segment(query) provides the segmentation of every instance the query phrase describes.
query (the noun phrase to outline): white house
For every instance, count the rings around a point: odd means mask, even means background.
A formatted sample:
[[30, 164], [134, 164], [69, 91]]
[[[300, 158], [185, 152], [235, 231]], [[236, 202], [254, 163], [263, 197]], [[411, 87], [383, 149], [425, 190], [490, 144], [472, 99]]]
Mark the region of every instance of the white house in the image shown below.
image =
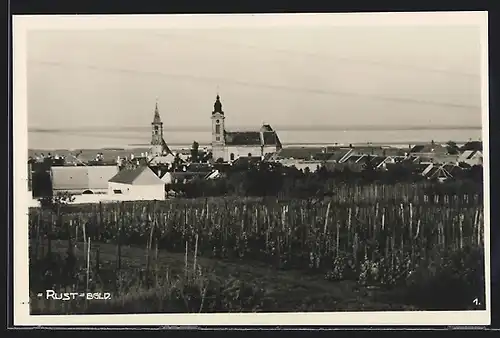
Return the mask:
[[123, 195], [127, 195], [132, 200], [165, 200], [165, 183], [147, 166], [141, 166], [134, 169], [124, 169], [122, 170], [108, 181], [108, 193], [110, 196], [119, 195], [120, 199], [123, 199]]

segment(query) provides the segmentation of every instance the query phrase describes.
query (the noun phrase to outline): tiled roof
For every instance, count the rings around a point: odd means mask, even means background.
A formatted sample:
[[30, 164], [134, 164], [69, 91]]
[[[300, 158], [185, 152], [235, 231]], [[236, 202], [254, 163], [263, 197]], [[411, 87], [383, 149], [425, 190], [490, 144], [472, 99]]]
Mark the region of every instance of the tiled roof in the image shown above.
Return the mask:
[[407, 151], [408, 151], [407, 149], [403, 149], [391, 147], [386, 147], [388, 148], [382, 148], [381, 151], [383, 156], [390, 156], [394, 157], [399, 156], [404, 156]]
[[128, 184], [148, 185], [163, 184], [163, 182], [149, 167], [145, 166], [140, 166], [134, 169], [124, 169], [119, 172], [113, 177], [108, 182]]
[[331, 153], [318, 153], [313, 155], [313, 159], [316, 160], [321, 161], [325, 161], [329, 159], [333, 154]]
[[316, 154], [320, 152], [321, 152], [321, 148], [311, 147], [287, 147], [282, 149], [277, 153], [277, 154], [279, 158], [283, 159], [287, 159], [291, 158], [296, 159], [303, 159], [308, 160]]
[[436, 156], [433, 156], [433, 161], [437, 163], [455, 163], [459, 160], [459, 156], [458, 155], [440, 154], [436, 154]]
[[374, 156], [370, 162], [374, 167], [378, 167], [381, 164], [386, 160], [386, 157], [378, 156], [375, 157]]
[[411, 155], [413, 156], [409, 156], [405, 158], [401, 161], [401, 163], [406, 164], [418, 163], [418, 161], [419, 157], [417, 156]]
[[112, 166], [87, 166], [89, 182], [90, 189], [106, 189], [108, 185], [108, 180], [118, 173], [119, 171], [118, 167], [116, 165]]
[[410, 151], [410, 153], [447, 153], [447, 148], [439, 144], [434, 144], [430, 143], [432, 144], [417, 145], [413, 147]]
[[426, 157], [420, 156], [419, 158], [418, 156], [418, 161], [422, 163], [429, 163], [434, 162], [434, 159], [430, 157]]
[[240, 157], [237, 159], [232, 163], [233, 167], [245, 166], [250, 164], [254, 164], [260, 162], [262, 158], [258, 157], [254, 157], [244, 156], [245, 157]]
[[82, 190], [80, 191], [89, 190], [100, 190], [107, 189], [107, 181], [118, 172], [118, 166], [72, 166], [52, 167], [51, 169], [52, 185], [54, 190]]
[[411, 148], [410, 152], [412, 153], [416, 153], [420, 152], [424, 149], [424, 145], [418, 145], [414, 146], [413, 148]]
[[207, 164], [196, 163], [192, 163], [187, 166], [187, 171], [194, 172], [203, 172], [207, 173], [212, 171], [213, 169]]
[[347, 148], [345, 149], [340, 149], [336, 150], [328, 160], [328, 161], [332, 161], [339, 162], [342, 160], [347, 160], [347, 156], [353, 152], [353, 149], [351, 148]]
[[224, 133], [226, 145], [243, 145], [241, 146], [247, 145], [260, 146], [261, 144], [260, 132], [255, 132], [252, 131], [248, 132], [226, 132]]
[[149, 165], [154, 165], [167, 164], [171, 163], [175, 160], [175, 156], [173, 154], [169, 153], [168, 155], [162, 156], [156, 156], [152, 158], [148, 162]]
[[463, 146], [461, 149], [462, 151], [467, 150], [471, 150], [482, 151], [483, 148], [482, 143], [481, 141], [470, 141], [463, 145]]
[[422, 172], [430, 166], [432, 166], [432, 164], [417, 163], [419, 164], [414, 164], [413, 167], [416, 172]]
[[448, 165], [444, 165], [443, 167], [446, 171], [452, 175], [456, 174], [456, 173], [461, 171], [464, 169], [456, 165], [450, 164], [446, 164]]
[[[173, 179], [190, 179], [196, 177], [203, 177], [207, 175], [207, 173], [199, 172], [169, 172], [168, 175]], [[166, 175], [162, 176], [164, 177], [168, 176]]]
[[370, 155], [383, 155], [383, 151], [382, 147], [368, 146], [366, 147], [354, 147], [353, 149], [356, 154], [363, 155], [361, 154]]
[[52, 186], [53, 190], [86, 190], [90, 189], [89, 184], [88, 176], [88, 172], [85, 166], [75, 166], [73, 167], [52, 167], [51, 172]]
[[203, 177], [205, 178], [203, 179], [215, 179], [220, 178], [224, 176], [219, 170], [214, 170]]
[[362, 158], [366, 156], [364, 155], [353, 155], [351, 156], [345, 161], [351, 163], [355, 163], [359, 161]]
[[435, 166], [430, 170], [429, 170], [426, 176], [430, 178], [444, 177], [448, 177], [447, 178], [451, 176], [444, 168], [443, 166]]

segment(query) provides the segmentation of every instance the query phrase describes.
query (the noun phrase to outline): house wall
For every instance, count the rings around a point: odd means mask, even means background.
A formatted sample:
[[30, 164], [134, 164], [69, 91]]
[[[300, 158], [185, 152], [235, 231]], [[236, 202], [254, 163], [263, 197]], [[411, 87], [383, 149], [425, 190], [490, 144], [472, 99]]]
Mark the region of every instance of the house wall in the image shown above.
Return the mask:
[[226, 146], [225, 148], [224, 157], [223, 157], [225, 161], [230, 161], [231, 157], [231, 153], [235, 154], [234, 155], [234, 160], [238, 159], [240, 157], [247, 157], [249, 153], [253, 156], [262, 156], [262, 150], [260, 145], [256, 146]]
[[216, 145], [215, 144], [212, 148], [212, 157], [214, 160], [215, 161], [219, 158], [225, 159], [223, 160], [226, 161], [227, 156], [225, 147]]
[[[147, 200], [165, 200], [165, 184], [147, 185], [135, 185], [120, 183], [113, 182], [109, 182], [108, 195], [112, 196], [116, 196], [120, 197], [125, 195], [132, 198], [132, 200], [136, 200], [140, 199]], [[116, 194], [113, 190], [121, 190], [123, 194]]]
[[268, 154], [275, 153], [277, 151], [277, 147], [274, 145], [267, 145], [262, 148], [262, 156], [264, 156]]
[[173, 180], [172, 178], [172, 174], [169, 172], [165, 173], [162, 178], [161, 178], [164, 183], [167, 184], [171, 184]]
[[[84, 189], [53, 189], [53, 193], [54, 195], [58, 193], [68, 193], [74, 195], [82, 195], [84, 191], [90, 190], [90, 189], [86, 188]], [[108, 191], [107, 187], [106, 189], [92, 189], [91, 188], [92, 193], [98, 195], [102, 194], [106, 194]], [[88, 194], [91, 195], [93, 195], [92, 194]]]

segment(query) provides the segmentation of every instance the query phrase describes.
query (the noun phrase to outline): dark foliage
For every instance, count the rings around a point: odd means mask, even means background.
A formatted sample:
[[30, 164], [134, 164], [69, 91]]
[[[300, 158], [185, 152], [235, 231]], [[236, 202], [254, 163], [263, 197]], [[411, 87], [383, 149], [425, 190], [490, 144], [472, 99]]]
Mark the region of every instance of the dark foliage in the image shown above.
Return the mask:
[[482, 166], [474, 166], [458, 172], [454, 178], [442, 183], [430, 181], [415, 171], [411, 165], [399, 164], [392, 165], [390, 170], [377, 170], [368, 162], [362, 170], [356, 170], [348, 166], [330, 169], [323, 166], [312, 172], [307, 168], [303, 171], [299, 170], [294, 167], [285, 167], [279, 164], [266, 162], [248, 163], [228, 168], [224, 167], [218, 168], [225, 172], [225, 177], [213, 180], [196, 179], [183, 184], [174, 185], [169, 188], [188, 198], [229, 195], [246, 196], [276, 196], [284, 198], [307, 198], [327, 194], [334, 187], [340, 185], [360, 186], [373, 184], [390, 185], [401, 183], [408, 183], [415, 184], [423, 182], [428, 182], [427, 194], [434, 195], [446, 194], [450, 195], [461, 194], [481, 194], [483, 189], [482, 174]]

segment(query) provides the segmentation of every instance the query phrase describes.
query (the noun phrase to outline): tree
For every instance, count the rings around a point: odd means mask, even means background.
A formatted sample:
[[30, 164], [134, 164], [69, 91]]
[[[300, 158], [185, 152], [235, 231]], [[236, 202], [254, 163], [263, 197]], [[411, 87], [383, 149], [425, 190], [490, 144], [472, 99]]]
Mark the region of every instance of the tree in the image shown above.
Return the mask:
[[448, 141], [447, 144], [447, 150], [450, 155], [457, 155], [459, 152], [459, 148], [455, 142], [453, 141]]
[[194, 141], [192, 145], [191, 152], [191, 162], [196, 163], [200, 162], [199, 161], [199, 143], [195, 141]]
[[174, 158], [173, 165], [174, 171], [178, 171], [180, 169], [180, 165], [181, 165], [183, 161], [182, 160], [179, 153], [176, 153]]

